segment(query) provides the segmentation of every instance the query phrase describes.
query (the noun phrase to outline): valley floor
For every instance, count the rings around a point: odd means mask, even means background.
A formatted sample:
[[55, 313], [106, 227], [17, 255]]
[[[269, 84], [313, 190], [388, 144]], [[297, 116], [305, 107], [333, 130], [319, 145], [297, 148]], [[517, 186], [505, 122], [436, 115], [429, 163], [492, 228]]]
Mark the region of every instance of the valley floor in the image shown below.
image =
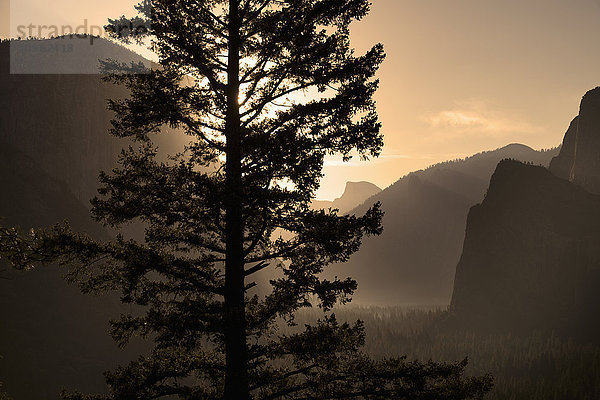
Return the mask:
[[[339, 321], [354, 321], [359, 319], [365, 322], [367, 336], [365, 350], [374, 357], [388, 357], [405, 355], [410, 359], [441, 361], [457, 361], [469, 357], [468, 374], [475, 375], [490, 373], [494, 376], [495, 389], [485, 398], [491, 400], [566, 400], [570, 399], [593, 400], [600, 398], [600, 346], [592, 344], [583, 344], [559, 338], [551, 334], [536, 333], [526, 336], [517, 336], [509, 334], [480, 334], [442, 330], [437, 322], [446, 318], [445, 310], [434, 307], [345, 307], [335, 311]], [[318, 317], [317, 311], [306, 311], [295, 320], [301, 325]]]

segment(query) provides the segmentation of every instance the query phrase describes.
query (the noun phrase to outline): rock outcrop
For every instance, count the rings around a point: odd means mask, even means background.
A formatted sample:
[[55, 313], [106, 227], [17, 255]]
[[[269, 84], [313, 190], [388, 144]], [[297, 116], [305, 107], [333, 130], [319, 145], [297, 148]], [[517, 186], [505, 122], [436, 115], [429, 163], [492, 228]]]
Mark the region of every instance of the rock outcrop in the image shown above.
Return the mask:
[[461, 253], [468, 209], [483, 199], [490, 177], [499, 161], [505, 158], [512, 158], [547, 166], [557, 151], [536, 151], [527, 146], [519, 144], [511, 144], [502, 148], [478, 154], [463, 160], [445, 162], [408, 175], [369, 199], [350, 213], [361, 215], [374, 203], [380, 201], [385, 212], [383, 223], [384, 230], [381, 236], [365, 238], [362, 247], [347, 263], [334, 267], [332, 274], [342, 277], [350, 276], [356, 279], [359, 285], [354, 297], [354, 303], [387, 305], [410, 304], [426, 304], [449, 305], [452, 294], [455, 268]]
[[599, 340], [600, 326], [597, 316], [600, 311], [600, 208], [600, 87], [583, 96], [579, 116], [573, 120], [565, 136], [560, 154], [552, 160], [549, 170], [512, 161], [501, 161], [492, 177], [487, 195], [482, 203], [472, 208], [469, 213], [462, 255], [457, 267], [451, 308], [459, 324], [468, 328], [490, 330], [527, 331], [538, 330], [551, 331], [586, 340]]
[[600, 296], [595, 294], [600, 284], [600, 198], [565, 180], [556, 177], [544, 168], [507, 160], [500, 163], [492, 177], [488, 193], [484, 201], [470, 209], [462, 255], [457, 267], [451, 308], [465, 327], [474, 329], [519, 331], [546, 330], [574, 333], [590, 333], [597, 316], [583, 311], [600, 309]]
[[552, 160], [549, 170], [558, 177], [572, 181], [592, 193], [600, 194], [600, 87], [587, 92], [581, 102], [579, 115], [572, 122], [565, 136], [559, 156]]
[[562, 179], [570, 180], [575, 158], [575, 154], [576, 140], [579, 117], [577, 115], [572, 121], [564, 137], [559, 155], [553, 158], [550, 164], [549, 169], [554, 175]]
[[571, 180], [590, 192], [600, 194], [600, 87], [588, 92], [582, 99], [577, 130], [574, 162], [572, 169]]

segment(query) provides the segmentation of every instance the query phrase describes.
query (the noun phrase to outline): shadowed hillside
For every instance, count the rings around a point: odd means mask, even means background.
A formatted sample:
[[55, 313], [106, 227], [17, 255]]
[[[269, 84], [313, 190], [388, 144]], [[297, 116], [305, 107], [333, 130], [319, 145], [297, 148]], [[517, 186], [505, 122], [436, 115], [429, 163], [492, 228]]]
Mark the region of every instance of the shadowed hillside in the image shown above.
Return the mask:
[[597, 160], [600, 153], [600, 121], [598, 112], [600, 103], [600, 89], [594, 89], [584, 96], [578, 116], [567, 131], [560, 155], [553, 160], [549, 170], [508, 160], [500, 163], [491, 180], [489, 191], [484, 201], [470, 210], [463, 253], [457, 268], [452, 308], [460, 326], [486, 330], [531, 331], [537, 329], [552, 331], [585, 340], [597, 340], [600, 333], [600, 322], [590, 316], [600, 313], [600, 297], [597, 293], [600, 286], [600, 197], [597, 190], [600, 177]]
[[[108, 133], [113, 115], [106, 107], [106, 99], [122, 99], [129, 95], [123, 86], [104, 82], [101, 75], [89, 73], [97, 69], [98, 59], [114, 59], [130, 61], [132, 52], [104, 39], [95, 39], [93, 47], [89, 45], [89, 39], [73, 37], [31, 41], [40, 45], [53, 46], [71, 44], [78, 49], [82, 60], [79, 71], [88, 71], [88, 74], [10, 74], [10, 44], [29, 41], [5, 41], [0, 44], [0, 85], [3, 89], [0, 94], [0, 141], [13, 146], [35, 160], [50, 176], [65, 181], [75, 196], [87, 206], [90, 198], [96, 195], [98, 184], [97, 177], [101, 170], [110, 171], [115, 165], [119, 151], [129, 143], [111, 137]], [[168, 131], [168, 135], [158, 135], [155, 140], [164, 152], [178, 150], [188, 141], [184, 134]], [[64, 59], [57, 57], [55, 63], [65, 63]]]
[[530, 331], [534, 329], [542, 329], [579, 332], [581, 328], [592, 329], [593, 323], [586, 319], [592, 310], [600, 311], [600, 298], [593, 296], [600, 284], [600, 197], [591, 194], [573, 184], [554, 176], [545, 168], [521, 164], [515, 161], [502, 161], [491, 180], [488, 194], [482, 204], [472, 208], [469, 215], [463, 253], [457, 268], [452, 308], [460, 318], [461, 326], [494, 330]]
[[38, 162], [13, 146], [5, 143], [0, 142], [0, 185], [3, 194], [0, 198], [0, 214], [3, 226], [11, 226], [18, 225], [25, 230], [33, 227], [48, 226], [67, 219], [72, 227], [97, 237], [106, 237], [107, 233], [101, 226], [93, 222], [88, 209], [78, 200], [64, 181], [53, 177], [41, 168]]
[[364, 205], [352, 211], [361, 215], [370, 204], [380, 200], [385, 214], [383, 221], [384, 231], [380, 237], [365, 239], [362, 249], [345, 264], [340, 266], [335, 272], [341, 276], [350, 275], [359, 282], [359, 289], [354, 297], [356, 302], [368, 304], [449, 304], [452, 292], [455, 267], [461, 253], [466, 223], [466, 218], [469, 208], [483, 199], [490, 177], [499, 161], [506, 158], [512, 158], [544, 165], [548, 164], [553, 156], [557, 154], [557, 150], [537, 151], [521, 144], [512, 144], [503, 148], [478, 154], [463, 160], [445, 162], [410, 174], [366, 201]]
[[140, 55], [122, 46], [103, 38], [84, 34], [86, 35], [67, 35], [49, 39], [15, 40], [10, 41], [10, 60], [11, 74], [26, 74], [43, 75], [47, 74], [78, 75], [86, 74], [95, 75], [99, 74], [101, 69], [101, 60], [114, 60], [129, 66], [133, 64], [148, 68], [152, 66], [151, 62]]
[[[106, 238], [110, 233], [92, 220], [89, 211], [89, 199], [96, 194], [99, 170], [110, 170], [116, 161], [122, 143], [108, 135], [111, 115], [106, 109], [106, 98], [123, 98], [126, 94], [123, 88], [103, 82], [100, 75], [9, 75], [9, 41], [0, 44], [0, 124], [0, 215], [4, 226], [18, 225], [24, 230], [34, 227], [48, 226], [67, 219], [76, 231], [85, 232], [97, 238]], [[108, 320], [118, 315], [123, 307], [116, 296], [93, 297], [81, 294], [78, 288], [65, 282], [62, 276], [65, 271], [52, 266], [25, 272], [15, 272], [2, 263], [0, 267], [0, 303], [2, 307], [2, 328], [0, 332], [0, 377], [4, 389], [16, 399], [57, 399], [61, 387], [78, 388], [92, 393], [107, 390], [101, 373], [136, 355], [136, 346], [125, 352], [119, 350], [108, 333]], [[100, 40], [94, 43], [98, 58], [111, 55], [116, 58], [128, 51], [107, 41]], [[80, 46], [88, 42], [75, 38]], [[36, 42], [55, 43], [61, 39]]]

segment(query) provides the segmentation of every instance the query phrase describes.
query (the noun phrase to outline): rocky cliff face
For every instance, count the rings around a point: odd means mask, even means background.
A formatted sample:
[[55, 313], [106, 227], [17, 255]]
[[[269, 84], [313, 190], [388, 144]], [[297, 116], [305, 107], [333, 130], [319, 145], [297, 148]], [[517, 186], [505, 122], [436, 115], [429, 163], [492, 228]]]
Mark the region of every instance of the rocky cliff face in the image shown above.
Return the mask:
[[556, 155], [556, 151], [540, 152], [520, 144], [512, 144], [502, 148], [478, 154], [463, 160], [441, 163], [425, 170], [412, 173], [370, 198], [362, 205], [350, 212], [361, 215], [375, 202], [380, 201], [385, 212], [383, 220], [384, 231], [381, 236], [364, 239], [362, 247], [347, 263], [333, 267], [332, 276], [352, 276], [360, 284], [354, 298], [355, 303], [387, 305], [410, 304], [431, 304], [448, 305], [451, 299], [455, 269], [461, 253], [467, 214], [470, 207], [483, 199], [490, 177], [499, 161], [505, 158], [512, 158], [537, 164], [547, 165], [552, 157]]
[[579, 117], [578, 115], [572, 121], [564, 137], [559, 155], [553, 158], [550, 164], [549, 169], [554, 175], [562, 179], [571, 180], [571, 176], [575, 155], [576, 140]]
[[457, 267], [451, 308], [460, 323], [472, 328], [516, 331], [551, 330], [588, 340], [598, 340], [600, 329], [597, 315], [600, 310], [600, 200], [600, 87], [583, 96], [579, 116], [573, 120], [565, 136], [560, 154], [552, 160], [549, 170], [512, 161], [504, 161], [499, 164], [490, 182], [488, 194], [482, 203], [472, 208], [469, 213], [462, 255]]
[[581, 102], [579, 115], [571, 124], [566, 134], [560, 154], [551, 163], [550, 170], [558, 177], [572, 181], [592, 193], [600, 194], [600, 87], [587, 92]]
[[575, 155], [572, 171], [571, 180], [585, 189], [593, 193], [600, 194], [600, 87], [588, 92], [583, 98], [581, 104], [576, 138]]
[[470, 328], [519, 331], [539, 329], [575, 333], [589, 333], [594, 327], [596, 316], [586, 311], [600, 309], [600, 296], [595, 294], [600, 282], [600, 198], [565, 180], [556, 177], [543, 167], [525, 165], [515, 161], [501, 161], [492, 177], [488, 193], [484, 201], [470, 210], [462, 255], [457, 267], [454, 291], [451, 307], [463, 325]]

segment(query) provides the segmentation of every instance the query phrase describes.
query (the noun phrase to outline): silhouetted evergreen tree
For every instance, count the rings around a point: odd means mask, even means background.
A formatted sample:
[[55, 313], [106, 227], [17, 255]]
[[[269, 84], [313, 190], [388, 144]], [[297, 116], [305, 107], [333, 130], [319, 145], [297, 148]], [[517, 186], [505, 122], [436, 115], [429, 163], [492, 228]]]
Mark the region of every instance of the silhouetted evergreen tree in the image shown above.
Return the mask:
[[0, 400], [12, 400], [10, 396], [5, 392], [3, 391], [2, 386], [2, 382], [0, 382]]
[[[144, 242], [118, 237], [110, 243], [100, 243], [71, 231], [66, 225], [24, 238], [4, 229], [5, 254], [21, 267], [37, 261], [58, 260], [71, 266], [71, 278], [79, 282], [84, 291], [121, 290], [123, 302], [140, 305], [144, 311], [112, 321], [112, 335], [123, 347], [135, 334], [154, 341], [154, 351], [106, 375], [111, 395], [86, 397], [92, 399], [149, 399], [175, 396], [186, 399], [327, 399], [350, 398], [383, 399], [397, 398], [454, 399], [478, 397], [489, 389], [489, 378], [463, 378], [464, 364], [423, 364], [397, 359], [373, 361], [359, 351], [364, 341], [363, 323], [339, 323], [330, 311], [334, 304], [347, 302], [358, 284], [351, 279], [329, 281], [319, 276], [327, 265], [347, 260], [359, 247], [363, 236], [380, 234], [382, 213], [377, 203], [362, 217], [337, 215], [336, 211], [313, 211], [308, 206], [319, 184], [325, 155], [337, 153], [348, 159], [353, 154], [366, 158], [379, 155], [383, 142], [372, 96], [379, 84], [373, 77], [384, 56], [382, 45], [376, 45], [364, 55], [356, 56], [350, 46], [349, 23], [368, 14], [369, 0], [158, 0], [139, 5], [140, 16], [109, 21], [113, 27], [144, 26], [148, 29], [115, 30], [120, 40], [141, 40], [149, 34], [161, 67], [142, 75], [113, 74], [108, 79], [131, 89], [131, 99], [109, 102], [116, 115], [111, 134], [136, 141], [120, 157], [119, 167], [101, 177], [100, 197], [93, 200], [93, 213], [98, 220], [117, 228], [132, 221], [140, 221], [146, 226]], [[184, 129], [193, 140], [184, 153], [161, 163], [151, 137], [165, 125]], [[292, 324], [298, 308], [320, 306], [326, 314], [316, 324], [286, 335], [278, 332], [278, 322]], [[270, 287], [253, 293], [257, 273], [269, 269]], [[120, 69], [117, 64], [105, 63], [106, 69]], [[312, 100], [298, 101], [304, 92]]]

